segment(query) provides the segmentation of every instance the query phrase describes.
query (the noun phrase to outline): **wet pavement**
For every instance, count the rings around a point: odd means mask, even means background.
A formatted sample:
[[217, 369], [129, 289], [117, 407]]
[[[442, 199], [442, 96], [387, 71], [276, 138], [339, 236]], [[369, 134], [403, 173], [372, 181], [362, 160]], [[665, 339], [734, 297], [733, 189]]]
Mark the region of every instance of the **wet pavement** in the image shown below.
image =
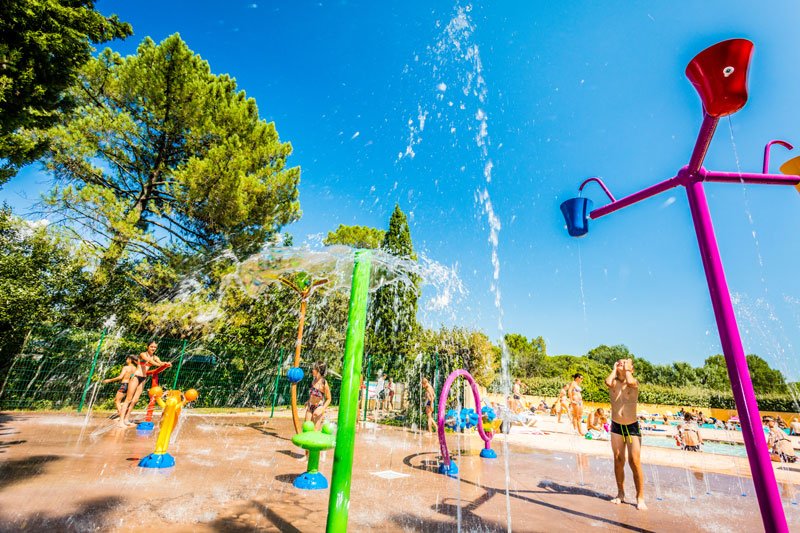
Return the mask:
[[[329, 491], [303, 491], [293, 488], [292, 479], [306, 469], [303, 451], [291, 444], [291, 419], [259, 415], [208, 415], [186, 412], [183, 416], [170, 449], [177, 466], [162, 471], [138, 468], [138, 459], [154, 451], [155, 435], [113, 428], [113, 422], [99, 414], [89, 419], [71, 414], [0, 413], [0, 531], [133, 531], [145, 527], [184, 531], [323, 531], [325, 524]], [[509, 515], [513, 531], [578, 531], [588, 527], [626, 531], [758, 531], [762, 528], [750, 478], [656, 465], [644, 465], [649, 511], [638, 511], [630, 504], [616, 506], [609, 502], [614, 486], [610, 459], [586, 454], [536, 449], [497, 441], [498, 460], [485, 460], [477, 456], [481, 443], [474, 437], [450, 435], [450, 452], [461, 450], [459, 480], [437, 474], [438, 442], [434, 435], [423, 435], [400, 428], [373, 425], [358, 430], [350, 512], [350, 531], [457, 531], [507, 531]], [[800, 530], [800, 507], [791, 500], [800, 497], [794, 484], [781, 486], [791, 529]], [[330, 480], [333, 450], [322, 454], [321, 471]], [[630, 472], [626, 473], [629, 498], [634, 494]]]

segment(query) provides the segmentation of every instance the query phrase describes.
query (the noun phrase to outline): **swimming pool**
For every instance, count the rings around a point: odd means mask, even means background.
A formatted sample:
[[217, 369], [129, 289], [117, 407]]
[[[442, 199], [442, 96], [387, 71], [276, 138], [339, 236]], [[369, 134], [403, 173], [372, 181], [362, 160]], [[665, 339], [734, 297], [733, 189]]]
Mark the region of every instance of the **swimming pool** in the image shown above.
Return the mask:
[[[702, 452], [722, 455], [742, 457], [746, 457], [746, 452], [744, 444], [734, 444], [715, 441], [704, 441], [702, 448]], [[644, 436], [642, 444], [646, 446], [650, 446], [673, 449], [679, 449], [675, 444], [675, 439], [670, 437], [650, 436]]]

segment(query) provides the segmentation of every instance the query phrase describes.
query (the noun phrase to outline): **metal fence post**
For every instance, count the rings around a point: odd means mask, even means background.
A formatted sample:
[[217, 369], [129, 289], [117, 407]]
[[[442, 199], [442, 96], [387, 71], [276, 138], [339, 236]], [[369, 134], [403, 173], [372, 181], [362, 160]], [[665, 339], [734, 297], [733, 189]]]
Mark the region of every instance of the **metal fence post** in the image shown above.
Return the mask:
[[175, 375], [172, 386], [172, 389], [176, 389], [177, 382], [183, 362], [185, 351], [187, 344], [187, 340], [184, 338], [183, 342], [177, 369]]
[[279, 348], [279, 352], [278, 365], [277, 365], [274, 385], [273, 390], [273, 396], [271, 410], [270, 418], [274, 417], [274, 412], [277, 399], [279, 382], [281, 370], [283, 359], [283, 348]]
[[86, 382], [79, 405], [78, 410], [79, 414], [82, 410], [83, 406], [85, 402], [85, 399], [91, 384], [91, 380], [95, 371], [96, 363], [106, 335], [106, 329], [104, 328], [101, 334], [101, 336], [96, 348], [93, 359], [92, 364], [89, 375], [87, 378]]

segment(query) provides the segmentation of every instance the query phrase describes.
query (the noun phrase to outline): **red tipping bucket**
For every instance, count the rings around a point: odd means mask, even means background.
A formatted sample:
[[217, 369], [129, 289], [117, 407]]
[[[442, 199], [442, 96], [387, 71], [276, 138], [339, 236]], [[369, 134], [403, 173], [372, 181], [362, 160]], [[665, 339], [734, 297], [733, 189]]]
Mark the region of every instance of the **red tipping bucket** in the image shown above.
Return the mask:
[[734, 113], [744, 106], [748, 98], [747, 89], [747, 74], [753, 48], [753, 43], [745, 39], [731, 39], [716, 44], [702, 51], [689, 63], [686, 69], [686, 75], [697, 91], [702, 101], [705, 112], [712, 117], [723, 117]]

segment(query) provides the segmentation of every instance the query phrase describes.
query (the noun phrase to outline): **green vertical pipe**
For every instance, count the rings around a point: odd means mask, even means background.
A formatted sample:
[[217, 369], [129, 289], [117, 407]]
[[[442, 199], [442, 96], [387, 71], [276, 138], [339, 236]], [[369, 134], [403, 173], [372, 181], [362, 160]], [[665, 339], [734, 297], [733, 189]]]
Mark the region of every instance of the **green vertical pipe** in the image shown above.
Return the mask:
[[86, 396], [90, 387], [91, 383], [91, 379], [94, 373], [98, 356], [102, 347], [106, 333], [105, 327], [102, 332], [94, 354], [93, 360], [89, 375], [87, 378], [80, 403], [79, 402], [78, 413], [81, 412], [85, 402]]
[[187, 340], [184, 338], [177, 368], [175, 375], [172, 386], [172, 389], [176, 389], [178, 379], [184, 357], [185, 351], [187, 344]]
[[270, 419], [274, 416], [275, 405], [277, 400], [278, 393], [278, 389], [280, 376], [283, 359], [283, 348], [280, 348], [279, 352], [279, 356], [274, 385], [273, 390], [273, 396], [271, 410]]
[[336, 442], [330, 492], [326, 532], [331, 533], [346, 532], [349, 514], [351, 479], [354, 450], [355, 434], [358, 412], [358, 401], [364, 343], [371, 262], [371, 253], [367, 250], [358, 250], [356, 254], [352, 282], [342, 377], [342, 387], [339, 410]]
[[435, 353], [435, 368], [434, 381], [433, 385], [435, 392], [434, 396], [434, 400], [432, 408], [433, 408], [433, 412], [438, 412], [437, 404], [439, 396], [438, 382], [439, 380], [439, 355], [437, 350]]
[[365, 386], [364, 393], [364, 410], [363, 419], [365, 423], [367, 419], [368, 405], [368, 397], [369, 379], [371, 371], [371, 355], [367, 355], [367, 370], [364, 381]]

